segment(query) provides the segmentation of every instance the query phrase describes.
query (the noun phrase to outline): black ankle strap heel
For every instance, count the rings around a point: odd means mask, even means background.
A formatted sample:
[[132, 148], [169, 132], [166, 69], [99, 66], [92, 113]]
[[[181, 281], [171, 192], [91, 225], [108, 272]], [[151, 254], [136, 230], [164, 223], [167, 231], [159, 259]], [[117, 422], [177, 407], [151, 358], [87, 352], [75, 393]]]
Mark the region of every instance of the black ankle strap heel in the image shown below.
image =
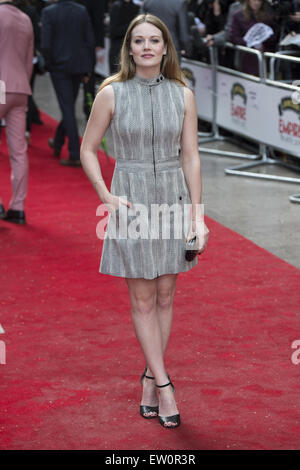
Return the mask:
[[140, 380], [142, 384], [144, 378], [145, 378], [149, 379], [154, 380], [154, 377], [150, 376], [147, 376], [146, 373], [148, 367], [147, 365], [142, 375]]
[[[159, 409], [158, 406], [156, 406], [140, 405], [140, 414], [143, 418], [148, 419], [152, 419], [157, 417]], [[142, 385], [143, 385], [143, 379], [145, 378], [149, 379], [154, 380], [154, 377], [153, 377], [146, 375], [147, 368], [147, 365], [142, 375], [140, 380]], [[145, 416], [150, 413], [156, 413], [152, 415]]]
[[[161, 425], [165, 428], [169, 428], [170, 429], [178, 427], [180, 424], [180, 414], [175, 414], [177, 415], [167, 416], [168, 417], [158, 415], [159, 421]], [[170, 385], [171, 385], [174, 394], [175, 390], [173, 383], [168, 375], [169, 382], [163, 385], [156, 385], [157, 388], [164, 388]], [[175, 424], [169, 425], [167, 425], [165, 424], [170, 422]]]

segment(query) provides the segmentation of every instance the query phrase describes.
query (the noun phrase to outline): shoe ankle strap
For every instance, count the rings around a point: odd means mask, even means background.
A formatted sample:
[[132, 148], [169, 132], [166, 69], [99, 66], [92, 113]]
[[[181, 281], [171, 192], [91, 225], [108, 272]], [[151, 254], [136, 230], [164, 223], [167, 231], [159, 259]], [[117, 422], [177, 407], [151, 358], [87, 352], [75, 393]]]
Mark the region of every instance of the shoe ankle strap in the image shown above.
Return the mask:
[[163, 385], [157, 385], [156, 383], [156, 387], [161, 388], [167, 387], [167, 386], [171, 385], [171, 381], [169, 381], [169, 382]]
[[173, 392], [173, 393], [175, 392], [175, 388], [169, 376], [168, 375], [169, 381], [169, 382], [163, 385], [157, 385], [156, 383], [156, 387], [159, 388], [163, 388], [168, 386], [171, 385]]
[[143, 374], [142, 373], [141, 380], [141, 384], [144, 378], [145, 378], [149, 379], [154, 380], [154, 377], [153, 377], [146, 375], [146, 372], [148, 367], [146, 365], [146, 367]]

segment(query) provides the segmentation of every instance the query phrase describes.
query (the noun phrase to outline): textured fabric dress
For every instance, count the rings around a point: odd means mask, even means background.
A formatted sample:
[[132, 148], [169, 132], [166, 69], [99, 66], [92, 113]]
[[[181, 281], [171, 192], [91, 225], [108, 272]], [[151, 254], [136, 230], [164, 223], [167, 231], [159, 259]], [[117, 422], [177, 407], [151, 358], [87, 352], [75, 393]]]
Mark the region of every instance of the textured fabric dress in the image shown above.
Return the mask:
[[124, 82], [113, 82], [115, 105], [114, 114], [106, 135], [112, 146], [110, 153], [116, 160], [110, 191], [114, 195], [124, 198], [133, 204], [133, 208], [129, 209], [125, 206], [109, 214], [99, 271], [104, 274], [132, 278], [153, 279], [164, 274], [171, 274], [188, 271], [198, 263], [197, 257], [191, 262], [185, 261], [186, 237], [189, 226], [189, 214], [191, 202], [180, 159], [180, 142], [185, 109], [184, 100], [184, 86], [159, 74], [156, 78], [147, 79], [137, 76]]

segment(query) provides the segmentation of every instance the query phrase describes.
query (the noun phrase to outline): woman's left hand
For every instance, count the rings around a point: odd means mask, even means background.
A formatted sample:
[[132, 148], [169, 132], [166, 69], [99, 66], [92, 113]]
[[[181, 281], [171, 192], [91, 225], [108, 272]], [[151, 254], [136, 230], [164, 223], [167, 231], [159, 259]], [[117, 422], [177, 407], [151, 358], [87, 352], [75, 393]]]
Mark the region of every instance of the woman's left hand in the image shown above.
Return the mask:
[[198, 242], [198, 250], [197, 254], [201, 254], [205, 249], [207, 245], [209, 236], [209, 232], [210, 232], [203, 219], [201, 220], [192, 220], [190, 226], [189, 232], [186, 240], [187, 244], [193, 237], [197, 236]]

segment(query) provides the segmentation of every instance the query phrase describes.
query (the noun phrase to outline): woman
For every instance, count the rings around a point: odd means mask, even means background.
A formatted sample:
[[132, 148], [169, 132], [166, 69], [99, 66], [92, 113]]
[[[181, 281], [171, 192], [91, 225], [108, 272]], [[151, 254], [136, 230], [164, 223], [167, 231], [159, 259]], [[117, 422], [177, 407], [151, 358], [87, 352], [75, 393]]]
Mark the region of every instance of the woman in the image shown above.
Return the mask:
[[[274, 34], [264, 41], [259, 49], [261, 52], [274, 51], [277, 43], [278, 36], [278, 32], [268, 0], [245, 0], [242, 10], [237, 11], [233, 16], [231, 26], [230, 37], [230, 41], [234, 44], [246, 46], [246, 41], [243, 39], [248, 30], [256, 23], [263, 23], [273, 28]], [[241, 54], [241, 71], [249, 74], [258, 75], [258, 64], [257, 57], [248, 53]]]
[[[208, 232], [201, 209], [201, 170], [197, 134], [197, 114], [193, 92], [185, 85], [178, 62], [177, 55], [169, 31], [161, 20], [151, 14], [142, 14], [133, 19], [129, 26], [123, 42], [121, 53], [121, 71], [103, 82], [96, 97], [82, 142], [81, 153], [82, 166], [102, 202], [109, 208], [110, 214], [106, 235], [110, 233], [110, 228], [117, 226], [117, 236], [121, 231], [120, 227], [129, 221], [128, 214], [140, 205], [149, 210], [164, 202], [168, 205], [177, 204], [177, 208], [192, 203], [187, 237], [163, 239], [160, 227], [159, 236], [141, 237], [105, 237], [100, 268], [101, 273], [125, 277], [128, 286], [135, 332], [145, 357], [147, 365], [142, 377], [143, 393], [140, 409], [141, 416], [148, 419], [159, 416], [160, 424], [167, 428], [179, 426], [180, 417], [174, 397], [174, 388], [165, 368], [164, 357], [171, 329], [176, 278], [179, 271], [187, 271], [197, 264], [197, 257], [191, 262], [186, 261], [184, 255], [186, 244], [197, 234], [199, 255], [206, 247]], [[110, 129], [117, 159], [110, 192], [104, 183], [97, 158], [97, 151], [103, 136]], [[140, 231], [149, 225], [149, 213], [142, 212]], [[171, 226], [172, 236], [178, 225], [166, 223], [167, 228]], [[181, 147], [181, 163], [179, 157], [179, 147]], [[175, 220], [175, 212], [169, 219]]]

